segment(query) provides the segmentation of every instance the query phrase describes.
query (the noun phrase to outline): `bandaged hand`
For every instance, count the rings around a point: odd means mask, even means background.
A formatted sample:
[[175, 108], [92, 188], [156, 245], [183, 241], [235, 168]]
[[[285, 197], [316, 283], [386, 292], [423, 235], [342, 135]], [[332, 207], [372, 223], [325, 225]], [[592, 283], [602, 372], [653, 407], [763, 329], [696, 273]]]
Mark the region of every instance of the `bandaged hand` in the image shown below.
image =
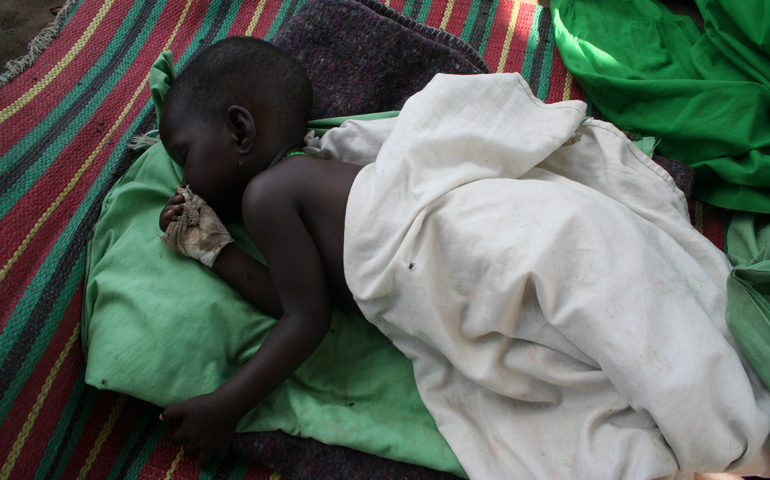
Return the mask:
[[170, 209], [174, 211], [174, 215], [169, 220], [161, 239], [166, 246], [184, 255], [195, 259], [211, 268], [221, 250], [228, 244], [234, 241], [212, 208], [199, 196], [193, 193], [188, 186], [179, 186], [176, 191], [183, 199], [182, 203], [173, 205], [169, 202], [161, 215], [161, 229], [164, 223], [163, 217]]

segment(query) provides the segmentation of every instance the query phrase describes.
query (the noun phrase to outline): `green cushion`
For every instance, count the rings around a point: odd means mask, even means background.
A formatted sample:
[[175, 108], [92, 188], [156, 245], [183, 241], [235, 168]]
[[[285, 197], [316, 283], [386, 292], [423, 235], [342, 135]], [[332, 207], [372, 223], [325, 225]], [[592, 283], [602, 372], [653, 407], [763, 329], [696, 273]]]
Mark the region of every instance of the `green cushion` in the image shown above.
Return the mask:
[[[276, 320], [260, 312], [202, 264], [167, 249], [161, 242], [157, 216], [181, 179], [181, 170], [158, 144], [147, 150], [107, 195], [88, 252], [82, 335], [87, 358], [86, 382], [96, 387], [125, 393], [162, 406], [214, 390], [252, 356]], [[410, 362], [375, 328], [357, 316], [334, 313], [331, 330], [317, 351], [290, 379], [240, 422], [238, 431], [281, 431], [335, 445], [343, 445], [388, 458], [464, 474], [418, 395]], [[239, 245], [257, 258], [261, 258], [241, 225], [227, 225]]]

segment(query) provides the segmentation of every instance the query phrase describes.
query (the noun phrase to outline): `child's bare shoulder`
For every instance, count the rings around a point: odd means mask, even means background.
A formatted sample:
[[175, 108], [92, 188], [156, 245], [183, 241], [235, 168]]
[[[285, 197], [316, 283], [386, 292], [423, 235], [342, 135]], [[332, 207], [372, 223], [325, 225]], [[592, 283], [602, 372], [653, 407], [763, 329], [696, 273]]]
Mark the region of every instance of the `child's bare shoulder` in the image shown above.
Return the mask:
[[330, 189], [340, 184], [348, 184], [348, 179], [352, 180], [361, 168], [357, 165], [331, 160], [319, 159], [311, 156], [299, 154], [285, 158], [273, 166], [268, 168], [257, 175], [251, 180], [244, 193], [244, 206], [247, 199], [258, 200], [279, 199], [283, 201], [291, 199], [298, 200], [309, 195], [334, 193]]
[[254, 176], [248, 184], [244, 193], [244, 206], [247, 200], [262, 200], [277, 199], [285, 200], [301, 192], [314, 168], [314, 159], [306, 155], [295, 155], [284, 159]]

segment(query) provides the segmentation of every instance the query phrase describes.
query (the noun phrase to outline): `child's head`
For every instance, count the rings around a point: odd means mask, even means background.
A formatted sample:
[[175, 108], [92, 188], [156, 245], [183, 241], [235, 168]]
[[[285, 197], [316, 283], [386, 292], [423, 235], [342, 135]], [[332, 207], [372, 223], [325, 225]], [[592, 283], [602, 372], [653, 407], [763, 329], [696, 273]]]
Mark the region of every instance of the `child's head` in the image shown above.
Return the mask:
[[175, 161], [184, 166], [184, 182], [222, 214], [239, 206], [242, 192], [249, 180], [290, 149], [302, 146], [312, 104], [312, 86], [302, 66], [283, 51], [265, 41], [250, 37], [230, 37], [215, 44], [205, 50], [187, 66], [173, 83], [166, 96], [160, 121], [160, 134], [165, 148]]

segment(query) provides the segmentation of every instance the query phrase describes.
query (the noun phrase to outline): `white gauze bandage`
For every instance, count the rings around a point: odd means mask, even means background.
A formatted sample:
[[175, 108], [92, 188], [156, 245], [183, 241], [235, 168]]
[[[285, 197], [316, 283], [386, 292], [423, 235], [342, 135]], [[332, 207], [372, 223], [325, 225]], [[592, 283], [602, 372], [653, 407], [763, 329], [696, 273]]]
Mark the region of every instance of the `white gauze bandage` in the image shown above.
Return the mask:
[[211, 268], [219, 252], [228, 244], [234, 241], [212, 208], [199, 196], [193, 193], [188, 186], [182, 187], [181, 185], [177, 187], [176, 192], [184, 197], [185, 201], [182, 205], [183, 210], [181, 214], [173, 218], [161, 239], [166, 246], [186, 256], [196, 259], [208, 267]]

